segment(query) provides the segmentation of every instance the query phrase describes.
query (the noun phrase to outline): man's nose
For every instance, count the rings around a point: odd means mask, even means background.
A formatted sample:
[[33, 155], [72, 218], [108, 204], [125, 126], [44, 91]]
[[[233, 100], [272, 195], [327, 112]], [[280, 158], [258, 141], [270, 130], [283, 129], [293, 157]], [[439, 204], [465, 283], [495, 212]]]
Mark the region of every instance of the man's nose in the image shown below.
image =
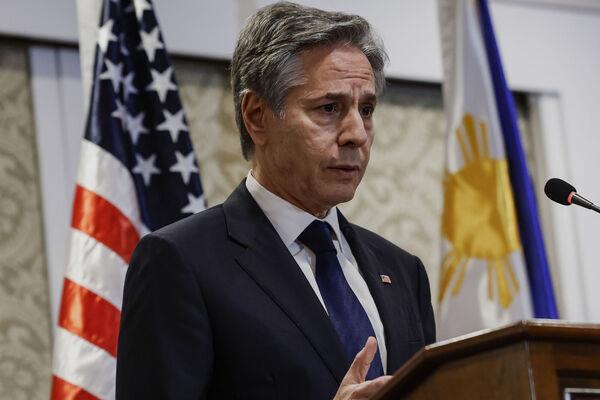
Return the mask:
[[368, 134], [365, 126], [365, 122], [358, 109], [354, 109], [346, 114], [342, 121], [340, 133], [338, 140], [340, 146], [344, 146], [361, 147], [368, 141]]

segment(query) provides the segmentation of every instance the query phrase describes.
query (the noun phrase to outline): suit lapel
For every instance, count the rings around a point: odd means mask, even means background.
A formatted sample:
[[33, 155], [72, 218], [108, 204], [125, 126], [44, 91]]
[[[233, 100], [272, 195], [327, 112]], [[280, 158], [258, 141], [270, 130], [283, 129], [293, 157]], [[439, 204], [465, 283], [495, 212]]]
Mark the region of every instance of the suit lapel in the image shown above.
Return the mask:
[[342, 379], [349, 365], [336, 333], [323, 307], [292, 256], [267, 218], [247, 190], [243, 181], [223, 205], [229, 236], [241, 245], [242, 249], [235, 257], [237, 262], [274, 302], [282, 309], [309, 341], [338, 382]]
[[[391, 375], [400, 365], [398, 358], [402, 352], [403, 338], [406, 328], [401, 326], [406, 319], [394, 311], [400, 309], [401, 314], [405, 314], [404, 306], [405, 302], [400, 300], [393, 285], [403, 285], [399, 276], [393, 276], [393, 271], [388, 268], [385, 261], [377, 257], [371, 248], [364, 244], [357, 232], [341, 213], [338, 212], [340, 228], [349, 244], [379, 312], [384, 327], [387, 356], [387, 373]], [[392, 284], [383, 284], [380, 274], [385, 274], [392, 277]]]

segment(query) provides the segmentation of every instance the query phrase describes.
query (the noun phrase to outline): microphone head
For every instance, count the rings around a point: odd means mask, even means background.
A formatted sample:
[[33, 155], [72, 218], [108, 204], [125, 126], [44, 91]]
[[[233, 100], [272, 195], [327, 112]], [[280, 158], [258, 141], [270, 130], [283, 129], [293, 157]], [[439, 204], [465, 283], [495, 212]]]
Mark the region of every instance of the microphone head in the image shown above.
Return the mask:
[[544, 190], [547, 197], [556, 202], [565, 205], [571, 205], [571, 194], [577, 190], [574, 187], [568, 183], [558, 178], [551, 178], [546, 182]]

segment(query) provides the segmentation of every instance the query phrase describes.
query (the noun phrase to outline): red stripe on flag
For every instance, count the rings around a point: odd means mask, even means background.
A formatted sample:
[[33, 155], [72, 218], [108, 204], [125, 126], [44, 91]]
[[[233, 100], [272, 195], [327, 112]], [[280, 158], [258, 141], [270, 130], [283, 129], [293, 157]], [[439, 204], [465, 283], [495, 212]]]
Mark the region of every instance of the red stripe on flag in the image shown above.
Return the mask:
[[50, 398], [52, 400], [100, 400], [85, 390], [62, 379], [56, 376], [52, 376], [52, 388]]
[[108, 247], [121, 257], [128, 263], [139, 238], [138, 232], [129, 219], [122, 214], [115, 206], [105, 199], [95, 193], [77, 185], [76, 188], [73, 208], [72, 227], [81, 231], [87, 234]]
[[100, 296], [77, 284], [65, 278], [64, 282], [60, 314], [58, 324], [59, 326], [105, 350], [114, 357], [116, 357], [117, 351], [118, 334], [120, 323], [120, 311], [113, 305]]

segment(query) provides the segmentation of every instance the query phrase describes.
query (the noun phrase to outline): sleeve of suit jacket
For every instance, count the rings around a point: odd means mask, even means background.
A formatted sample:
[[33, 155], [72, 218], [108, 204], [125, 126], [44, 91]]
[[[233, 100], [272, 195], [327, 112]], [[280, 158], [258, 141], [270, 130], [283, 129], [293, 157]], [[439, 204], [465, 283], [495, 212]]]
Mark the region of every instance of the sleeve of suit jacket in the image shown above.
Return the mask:
[[208, 316], [196, 278], [173, 244], [166, 239], [150, 234], [143, 238], [134, 252], [125, 283], [117, 361], [116, 398], [120, 400], [133, 399], [201, 399], [207, 396], [213, 368], [213, 351]]

